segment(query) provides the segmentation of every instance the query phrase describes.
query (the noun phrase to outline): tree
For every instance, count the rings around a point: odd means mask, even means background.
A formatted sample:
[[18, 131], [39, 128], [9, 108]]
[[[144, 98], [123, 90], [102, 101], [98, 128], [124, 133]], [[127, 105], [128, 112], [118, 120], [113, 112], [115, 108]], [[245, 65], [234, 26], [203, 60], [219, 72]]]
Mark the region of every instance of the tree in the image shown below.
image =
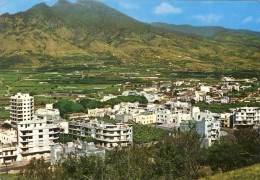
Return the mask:
[[51, 168], [50, 170], [48, 163], [47, 165], [43, 157], [39, 158], [41, 159], [32, 158], [29, 163], [26, 167], [26, 169], [20, 171], [20, 172], [18, 175], [18, 179], [21, 180], [28, 180], [26, 179], [37, 180], [52, 179], [53, 176], [53, 172]]
[[71, 100], [63, 99], [54, 104], [54, 107], [59, 109], [61, 116], [63, 117], [67, 114], [73, 113], [84, 112], [84, 109], [82, 105], [75, 102], [69, 101]]
[[167, 179], [185, 178], [192, 179], [197, 178], [199, 174], [197, 173], [205, 161], [204, 156], [207, 150], [201, 147], [201, 139], [199, 134], [193, 130], [189, 130], [191, 131], [177, 133], [172, 136], [166, 137], [163, 142], [156, 144], [154, 156], [156, 167], [157, 172], [159, 173]]
[[67, 134], [60, 134], [59, 137], [59, 141], [62, 143], [72, 142], [73, 141], [73, 137], [71, 135]]
[[236, 143], [236, 139], [232, 138], [228, 137], [230, 138], [225, 138], [223, 139], [219, 142], [215, 143], [210, 147], [208, 148], [207, 161], [213, 170], [218, 170], [216, 169], [221, 168], [222, 171], [228, 171], [239, 167], [241, 160], [240, 151], [241, 151], [239, 147]]
[[4, 123], [2, 126], [3, 128], [7, 128], [8, 129], [12, 128], [12, 125], [8, 123]]
[[234, 133], [235, 137], [236, 137], [237, 145], [240, 147], [241, 151], [241, 156], [243, 156], [244, 157], [246, 162], [245, 163], [244, 161], [245, 165], [249, 165], [260, 162], [260, 133], [253, 129], [249, 128], [244, 128], [246, 129], [240, 129]]

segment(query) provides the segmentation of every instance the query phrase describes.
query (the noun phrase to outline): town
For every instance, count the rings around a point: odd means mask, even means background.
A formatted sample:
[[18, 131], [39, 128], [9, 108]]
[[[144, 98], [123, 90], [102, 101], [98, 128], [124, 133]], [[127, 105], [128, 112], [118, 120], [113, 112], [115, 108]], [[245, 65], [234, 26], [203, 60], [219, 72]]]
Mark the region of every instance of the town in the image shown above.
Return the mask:
[[[42, 157], [53, 164], [71, 152], [83, 155], [95, 155], [104, 156], [105, 152], [117, 148], [131, 146], [135, 143], [135, 131], [134, 124], [139, 124], [163, 130], [166, 136], [174, 135], [174, 132], [184, 132], [194, 128], [201, 137], [202, 146], [206, 148], [219, 141], [233, 131], [245, 128], [251, 128], [259, 131], [260, 125], [259, 88], [255, 91], [244, 91], [253, 87], [250, 84], [258, 83], [256, 78], [246, 79], [236, 79], [232, 77], [223, 77], [220, 82], [214, 85], [208, 85], [199, 80], [193, 79], [178, 81], [173, 81], [169, 84], [162, 82], [157, 82], [153, 81], [151, 87], [145, 87], [140, 91], [134, 89], [125, 91], [120, 95], [109, 94], [96, 101], [105, 104], [100, 108], [94, 107], [83, 110], [86, 112], [68, 113], [61, 115], [60, 110], [61, 107], [54, 104], [46, 104], [44, 108], [35, 109], [34, 101], [34, 97], [27, 93], [19, 93], [15, 94], [10, 97], [10, 108], [6, 107], [10, 112], [10, 118], [4, 121], [0, 130], [0, 161], [2, 168], [7, 166], [12, 167], [24, 165], [28, 164], [32, 157], [38, 159]], [[122, 101], [109, 106], [105, 103], [120, 97], [126, 97], [134, 99], [134, 97], [142, 97], [146, 101], [134, 102]], [[227, 111], [219, 112], [211, 112], [210, 105], [232, 105]], [[242, 92], [246, 92], [246, 97], [240, 98], [229, 96], [234, 92]], [[79, 102], [87, 96], [80, 95], [74, 102]], [[199, 106], [201, 102], [207, 104], [207, 107]], [[151, 142], [156, 143], [156, 140], [151, 140]], [[236, 103], [240, 106], [235, 107]]]

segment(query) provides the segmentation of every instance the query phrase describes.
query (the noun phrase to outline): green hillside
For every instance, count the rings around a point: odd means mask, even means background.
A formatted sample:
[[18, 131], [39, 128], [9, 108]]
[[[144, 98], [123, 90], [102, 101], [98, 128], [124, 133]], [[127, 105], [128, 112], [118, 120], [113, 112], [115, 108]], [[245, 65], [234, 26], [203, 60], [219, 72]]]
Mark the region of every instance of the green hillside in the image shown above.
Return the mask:
[[0, 15], [0, 68], [14, 68], [22, 66], [35, 66], [65, 64], [80, 64], [87, 63], [91, 60], [103, 63], [113, 60], [118, 64], [137, 66], [142, 62], [158, 67], [162, 64], [171, 64], [170, 68], [173, 70], [192, 71], [216, 71], [235, 70], [239, 69], [244, 70], [252, 69], [257, 70], [260, 64], [259, 60], [260, 56], [260, 38], [254, 35], [242, 33], [243, 38], [241, 39], [240, 32], [218, 35], [216, 32], [213, 37], [205, 37], [193, 35], [153, 26], [152, 25], [140, 22], [117, 11], [97, 1], [87, 0], [80, 0], [77, 4], [70, 3], [65, 0], [59, 0], [54, 6], [50, 7], [42, 3], [35, 6], [25, 12], [18, 13], [13, 15], [7, 14]]
[[211, 180], [245, 180], [255, 180], [260, 179], [260, 164], [257, 164], [255, 165], [243, 168], [228, 172], [224, 173], [217, 174], [213, 176], [205, 178], [200, 179], [202, 180], [206, 180], [204, 179]]
[[248, 30], [238, 30], [228, 29], [223, 27], [217, 26], [201, 26], [183, 25], [179, 25], [163, 23], [157, 22], [153, 22], [155, 23], [151, 23], [152, 26], [163, 29], [168, 30], [172, 30], [174, 31], [186, 33], [196, 35], [208, 37], [210, 37], [218, 33], [227, 32], [234, 33], [238, 33], [248, 35], [256, 36], [260, 37], [260, 32], [256, 32]]

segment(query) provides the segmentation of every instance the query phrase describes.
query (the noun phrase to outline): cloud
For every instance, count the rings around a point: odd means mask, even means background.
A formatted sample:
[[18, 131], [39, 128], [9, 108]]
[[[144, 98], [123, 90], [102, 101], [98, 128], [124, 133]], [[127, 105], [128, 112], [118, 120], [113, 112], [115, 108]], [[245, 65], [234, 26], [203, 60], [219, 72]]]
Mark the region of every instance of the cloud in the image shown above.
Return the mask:
[[249, 16], [247, 17], [242, 20], [242, 23], [247, 23], [253, 21], [253, 17], [251, 16]]
[[139, 9], [139, 6], [137, 4], [125, 2], [120, 2], [119, 5], [126, 9]]
[[159, 6], [155, 7], [154, 12], [156, 14], [178, 14], [182, 13], [182, 9], [177, 7], [175, 7], [168, 3], [163, 2], [163, 4], [162, 2]]
[[209, 14], [207, 15], [196, 15], [191, 18], [191, 19], [195, 19], [205, 23], [211, 23], [220, 21], [222, 19], [222, 15], [213, 14]]

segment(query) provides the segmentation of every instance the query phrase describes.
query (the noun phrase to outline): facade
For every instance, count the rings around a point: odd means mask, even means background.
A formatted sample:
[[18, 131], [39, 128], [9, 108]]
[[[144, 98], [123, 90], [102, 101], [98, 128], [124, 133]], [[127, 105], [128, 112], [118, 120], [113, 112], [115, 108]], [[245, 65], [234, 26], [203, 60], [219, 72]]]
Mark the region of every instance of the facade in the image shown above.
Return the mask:
[[12, 128], [10, 129], [0, 129], [0, 142], [4, 144], [13, 144], [17, 142], [17, 131]]
[[259, 126], [260, 124], [260, 107], [239, 107], [241, 108], [236, 108], [233, 112], [233, 127], [242, 128], [242, 127], [246, 127]]
[[88, 115], [91, 117], [104, 117], [106, 112], [111, 111], [111, 108], [98, 108], [94, 109], [88, 109]]
[[17, 147], [13, 145], [9, 144], [0, 144], [0, 164], [11, 163], [14, 161], [16, 161], [18, 152], [17, 151]]
[[229, 127], [231, 127], [231, 123], [230, 118], [232, 114], [230, 113], [222, 113], [221, 115], [220, 113], [221, 127], [231, 128]]
[[150, 113], [144, 112], [146, 113], [144, 113], [133, 115], [133, 120], [135, 123], [144, 124], [142, 125], [151, 124], [155, 124], [156, 122], [156, 114]]
[[131, 143], [133, 142], [133, 132], [132, 125], [128, 124], [120, 123], [113, 124], [107, 123], [103, 121], [91, 120], [92, 121], [84, 122], [78, 122], [74, 121], [69, 124], [69, 134], [79, 137], [91, 136], [97, 140], [100, 146], [107, 148], [113, 148], [117, 146], [126, 146]]
[[29, 121], [25, 121], [17, 123], [18, 154], [17, 161], [25, 160], [29, 160], [33, 157], [39, 158], [42, 156], [46, 158], [50, 155], [50, 146], [51, 146], [58, 142], [59, 135], [60, 131], [59, 132], [60, 128], [57, 125], [53, 124], [47, 124], [47, 119], [43, 119], [35, 118], [33, 120]]
[[210, 146], [215, 142], [219, 140], [220, 140], [220, 121], [215, 119], [212, 115], [212, 114], [208, 112], [206, 113], [202, 113], [200, 118], [197, 122], [196, 120], [196, 129], [199, 134], [201, 134], [202, 137], [204, 137], [203, 140], [203, 145], [206, 147]]
[[28, 94], [17, 93], [16, 95], [12, 96], [11, 96], [10, 100], [11, 106], [11, 110], [10, 115], [13, 124], [16, 124], [17, 122], [26, 121], [32, 120], [34, 115], [34, 98]]

